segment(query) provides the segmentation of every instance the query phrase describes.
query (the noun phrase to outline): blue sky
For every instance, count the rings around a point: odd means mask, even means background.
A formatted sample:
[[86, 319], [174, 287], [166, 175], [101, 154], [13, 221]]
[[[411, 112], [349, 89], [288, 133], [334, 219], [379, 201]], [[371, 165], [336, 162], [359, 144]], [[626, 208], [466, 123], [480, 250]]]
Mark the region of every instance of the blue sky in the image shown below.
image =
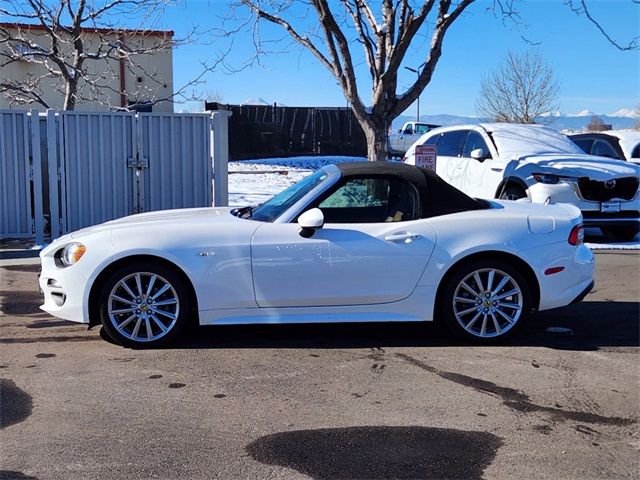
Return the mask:
[[[561, 84], [559, 106], [563, 113], [575, 113], [587, 109], [604, 115], [624, 108], [635, 109], [640, 103], [640, 50], [621, 51], [612, 46], [585, 16], [577, 16], [560, 0], [515, 0], [524, 26], [517, 28], [486, 11], [494, 0], [479, 0], [452, 26], [444, 42], [442, 55], [431, 82], [421, 96], [421, 114], [439, 114], [476, 115], [475, 104], [481, 77], [499, 66], [509, 51], [537, 50], [553, 68]], [[258, 98], [291, 106], [346, 106], [346, 102], [336, 82], [311, 54], [294, 44], [278, 29], [266, 25], [261, 29], [266, 38], [285, 38], [284, 42], [268, 46], [282, 52], [261, 57], [261, 62], [235, 73], [219, 69], [204, 76], [205, 83], [196, 87], [199, 92], [216, 91], [226, 103], [241, 103], [250, 98]], [[232, 39], [233, 44], [225, 59], [226, 63], [239, 68], [256, 53], [250, 33], [245, 30], [227, 38], [203, 35], [197, 43], [179, 47], [174, 52], [174, 87], [179, 88], [202, 71], [201, 61], [212, 62], [219, 53], [227, 50]], [[177, 38], [184, 37], [194, 26], [203, 31], [219, 28], [232, 0], [177, 0], [177, 5], [166, 10], [153, 27], [174, 30]], [[612, 37], [622, 44], [640, 36], [640, 5], [629, 0], [587, 0], [592, 13]], [[404, 65], [415, 68], [424, 61], [430, 39], [426, 38], [414, 44], [413, 53], [406, 57]], [[370, 102], [368, 74], [363, 63], [357, 68], [361, 97], [366, 105]], [[399, 90], [408, 87], [416, 74], [401, 68]], [[131, 27], [139, 27], [139, 20], [131, 19]], [[537, 45], [533, 46], [522, 39], [521, 34]], [[406, 113], [415, 114], [415, 104]], [[370, 0], [372, 4], [378, 4], [380, 0]], [[330, 0], [339, 7], [338, 0]]]
[[[609, 113], [624, 108], [635, 108], [640, 101], [640, 51], [620, 51], [613, 47], [584, 16], [577, 16], [560, 0], [523, 0], [519, 5], [522, 21], [529, 27], [518, 29], [485, 11], [490, 2], [482, 1], [472, 6], [449, 32], [444, 44], [443, 53], [433, 78], [421, 97], [421, 114], [445, 113], [463, 115], [476, 115], [475, 104], [481, 76], [498, 67], [509, 50], [520, 52], [535, 48], [551, 65], [561, 84], [559, 104], [564, 113], [575, 113], [586, 108], [597, 113]], [[279, 48], [287, 52], [262, 57], [262, 63], [233, 74], [218, 72], [208, 75], [200, 90], [216, 90], [226, 103], [240, 103], [250, 98], [260, 97], [269, 102], [278, 102], [286, 105], [345, 106], [346, 102], [339, 88], [328, 72], [309, 54], [286, 40]], [[624, 44], [640, 34], [640, 6], [628, 0], [590, 0], [589, 5], [593, 14], [616, 40]], [[203, 29], [215, 28], [227, 11], [227, 1], [186, 0], [166, 14], [162, 20], [162, 27], [175, 30], [178, 38], [194, 25]], [[227, 44], [224, 39], [217, 39], [210, 44], [180, 47], [174, 54], [174, 84], [183, 85], [200, 67], [200, 61], [212, 58], [212, 53], [225, 50]], [[235, 34], [233, 47], [225, 60], [238, 67], [252, 55], [254, 47], [249, 33]], [[421, 63], [428, 41], [418, 45], [415, 53], [406, 57], [406, 65], [415, 67]], [[399, 86], [408, 86], [414, 74], [404, 69]], [[367, 104], [369, 96], [368, 88], [363, 88], [360, 95]], [[532, 46], [520, 38], [523, 32], [529, 41], [540, 44]], [[363, 84], [368, 75], [363, 70]], [[416, 112], [413, 105], [407, 113]], [[264, 28], [268, 36], [272, 30]]]

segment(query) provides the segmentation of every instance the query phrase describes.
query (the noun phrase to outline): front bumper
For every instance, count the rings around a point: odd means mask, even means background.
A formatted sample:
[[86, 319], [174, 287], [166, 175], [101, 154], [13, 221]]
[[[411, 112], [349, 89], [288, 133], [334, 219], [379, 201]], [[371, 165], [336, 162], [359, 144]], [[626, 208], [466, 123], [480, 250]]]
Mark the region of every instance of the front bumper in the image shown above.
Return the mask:
[[583, 224], [587, 227], [620, 226], [632, 226], [640, 224], [640, 199], [637, 193], [632, 200], [614, 199], [607, 201], [592, 201], [581, 198], [577, 182], [562, 182], [557, 184], [547, 184], [537, 183], [529, 187], [529, 195], [533, 203], [566, 203], [574, 205], [579, 208], [583, 216]]
[[42, 270], [39, 277], [39, 286], [44, 298], [44, 302], [39, 308], [53, 316], [63, 319], [80, 323], [89, 323], [88, 313], [85, 312], [84, 299], [85, 284], [81, 281], [82, 277], [77, 275], [77, 271], [73, 269], [79, 265], [63, 269], [57, 267], [52, 256], [41, 256]]

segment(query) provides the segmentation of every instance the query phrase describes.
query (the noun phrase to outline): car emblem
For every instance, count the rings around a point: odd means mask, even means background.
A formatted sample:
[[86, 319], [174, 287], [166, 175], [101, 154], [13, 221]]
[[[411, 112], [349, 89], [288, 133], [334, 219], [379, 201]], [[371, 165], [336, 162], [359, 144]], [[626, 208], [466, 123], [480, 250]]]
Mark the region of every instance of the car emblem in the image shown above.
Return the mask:
[[615, 179], [611, 179], [604, 182], [604, 184], [605, 188], [610, 190], [614, 188], [616, 185], [616, 181]]

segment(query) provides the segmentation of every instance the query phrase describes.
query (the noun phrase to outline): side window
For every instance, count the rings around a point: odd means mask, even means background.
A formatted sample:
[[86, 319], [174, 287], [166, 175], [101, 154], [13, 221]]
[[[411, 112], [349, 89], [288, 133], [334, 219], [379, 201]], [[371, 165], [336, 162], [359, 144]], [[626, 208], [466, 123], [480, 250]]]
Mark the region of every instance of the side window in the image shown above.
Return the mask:
[[419, 206], [418, 193], [413, 185], [401, 179], [393, 177], [382, 178], [378, 177], [371, 178], [355, 178], [347, 181], [317, 205], [323, 212], [326, 223], [371, 223], [413, 220], [419, 217]]
[[462, 151], [463, 146], [469, 130], [460, 130], [458, 131], [444, 132], [438, 144], [438, 150], [437, 152], [438, 156], [445, 156], [456, 157], [460, 155]]
[[636, 159], [640, 158], [640, 144], [638, 144], [634, 149], [631, 154], [631, 158]]
[[594, 155], [607, 157], [612, 158], [618, 158], [618, 156], [613, 148], [607, 143], [601, 140], [595, 140], [591, 153]]
[[441, 134], [437, 134], [427, 139], [423, 144], [424, 145], [438, 145], [443, 135]]
[[361, 208], [383, 206], [385, 205], [389, 194], [389, 181], [386, 179], [377, 179], [369, 178], [367, 179], [354, 179], [347, 182], [327, 198], [319, 204], [319, 208]]
[[422, 134], [426, 133], [431, 130], [429, 126], [421, 124], [417, 124], [415, 127], [415, 133], [419, 133]]
[[593, 142], [593, 139], [587, 138], [575, 138], [577, 139], [571, 139], [586, 153], [590, 155]]
[[485, 158], [490, 158], [491, 156], [490, 151], [488, 147], [481, 134], [475, 131], [470, 131], [466, 139], [465, 145], [463, 149], [462, 156], [465, 157], [471, 157], [471, 151], [478, 149], [482, 149], [484, 153]]

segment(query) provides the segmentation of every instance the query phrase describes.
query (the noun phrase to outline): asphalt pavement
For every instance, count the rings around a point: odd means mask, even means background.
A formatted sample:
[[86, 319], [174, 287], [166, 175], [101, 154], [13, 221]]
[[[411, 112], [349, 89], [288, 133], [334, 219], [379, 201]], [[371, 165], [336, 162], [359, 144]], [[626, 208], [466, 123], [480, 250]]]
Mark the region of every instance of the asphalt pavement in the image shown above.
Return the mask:
[[173, 349], [127, 350], [104, 339], [99, 326], [93, 329], [56, 319], [38, 310], [37, 259], [0, 260], [0, 479], [328, 479], [627, 478], [640, 478], [640, 361], [640, 253], [608, 251], [597, 254], [596, 288], [582, 303], [535, 315], [520, 335], [501, 347], [475, 347], [461, 344], [432, 324], [401, 324], [226, 326], [194, 329]]

